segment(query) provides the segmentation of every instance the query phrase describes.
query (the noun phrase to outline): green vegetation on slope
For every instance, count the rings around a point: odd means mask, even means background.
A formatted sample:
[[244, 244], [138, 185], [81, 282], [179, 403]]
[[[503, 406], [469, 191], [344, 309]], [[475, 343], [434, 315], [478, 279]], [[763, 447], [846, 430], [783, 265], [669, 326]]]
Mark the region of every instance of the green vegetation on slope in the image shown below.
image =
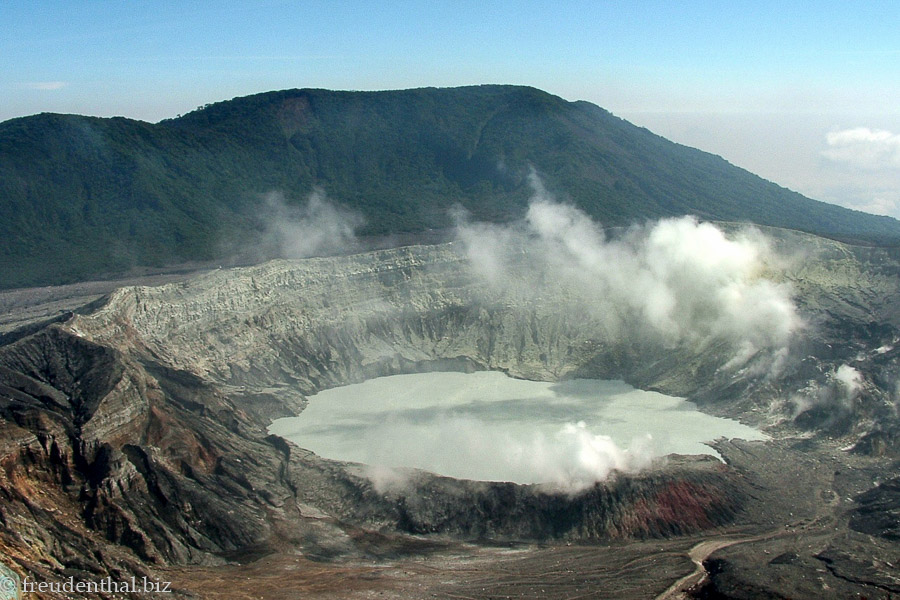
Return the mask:
[[448, 208], [459, 202], [478, 219], [502, 221], [520, 217], [531, 193], [526, 176], [534, 168], [557, 198], [576, 204], [606, 225], [616, 226], [658, 217], [692, 214], [709, 219], [750, 222], [807, 231], [844, 240], [892, 244], [900, 242], [900, 222], [814, 201], [765, 181], [710, 154], [677, 145], [584, 102], [570, 103], [535, 89], [508, 85], [378, 92], [295, 90], [266, 93], [211, 105], [184, 116], [154, 124], [120, 118], [105, 119], [45, 113], [0, 124], [0, 287], [61, 283], [142, 266], [157, 266], [195, 260], [211, 260], [246, 252], [264, 232], [265, 194], [280, 191], [290, 202], [300, 202], [318, 186], [334, 201], [362, 213], [367, 219], [363, 234], [405, 233], [449, 226]]

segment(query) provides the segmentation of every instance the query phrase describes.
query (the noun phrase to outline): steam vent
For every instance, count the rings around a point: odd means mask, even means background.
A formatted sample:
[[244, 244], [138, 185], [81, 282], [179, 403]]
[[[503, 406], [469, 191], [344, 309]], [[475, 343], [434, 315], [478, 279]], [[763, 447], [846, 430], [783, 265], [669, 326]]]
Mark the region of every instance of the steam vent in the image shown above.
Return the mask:
[[[576, 598], [626, 599], [900, 598], [900, 480], [897, 476], [900, 432], [900, 222], [819, 203], [762, 180], [713, 156], [669, 142], [585, 102], [570, 102], [528, 87], [480, 86], [371, 93], [286, 90], [218, 103], [161, 123], [46, 114], [0, 122], [0, 445], [0, 592], [27, 598], [292, 600]], [[68, 581], [96, 586], [85, 592], [27, 586]], [[97, 588], [131, 581], [153, 583], [150, 590]]]
[[[635, 324], [645, 307], [634, 305], [612, 317], [581, 302], [588, 289], [564, 274], [535, 293], [531, 278], [547, 278], [546, 258], [516, 251], [503, 258], [503, 285], [472, 267], [473, 243], [414, 246], [336, 257], [273, 261], [255, 267], [216, 270], [164, 285], [123, 287], [88, 305], [45, 321], [7, 328], [0, 351], [3, 404], [3, 477], [5, 550], [48, 578], [69, 572], [146, 574], [173, 579], [185, 589], [222, 569], [267, 568], [280, 573], [289, 547], [294, 560], [373, 579], [363, 587], [403, 594], [408, 580], [394, 580], [387, 566], [426, 559], [449, 576], [462, 577], [446, 557], [467, 552], [478, 577], [488, 577], [499, 564], [517, 574], [491, 585], [518, 591], [528, 565], [573, 558], [573, 546], [599, 561], [612, 550], [665, 566], [662, 574], [630, 573], [644, 590], [667, 585], [694, 568], [678, 554], [702, 540], [743, 541], [735, 558], [720, 559], [707, 585], [732, 585], [732, 561], [750, 561], [749, 548], [773, 545], [786, 551], [810, 538], [823, 546], [819, 563], [852, 570], [854, 558], [841, 549], [858, 535], [834, 511], [856, 487], [863, 476], [841, 462], [871, 464], [862, 454], [883, 453], [891, 432], [871, 430], [867, 415], [878, 414], [878, 391], [861, 378], [858, 400], [837, 419], [810, 408], [802, 419], [829, 436], [800, 436], [788, 408], [771, 404], [781, 391], [817, 382], [823, 402], [842, 402], [840, 382], [826, 376], [850, 357], [783, 359], [794, 347], [817, 348], [845, 332], [847, 322], [890, 307], [855, 286], [859, 276], [880, 287], [896, 284], [886, 256], [800, 235], [772, 231], [770, 244], [805, 248], [815, 258], [772, 269], [760, 291], [758, 275], [742, 283], [752, 294], [804, 285], [795, 332], [783, 349], [778, 332], [703, 329], [681, 332]], [[622, 378], [637, 387], [690, 397], [707, 413], [741, 418], [774, 434], [770, 442], [717, 441], [720, 457], [671, 455], [572, 490], [549, 485], [459, 480], [414, 470], [394, 470], [386, 482], [368, 465], [329, 461], [265, 431], [274, 419], [299, 414], [315, 392], [382, 376], [406, 373], [486, 370], [537, 381]], [[853, 351], [877, 347], [854, 363], [871, 373], [889, 372], [893, 350], [882, 348], [883, 331], [864, 326]], [[586, 576], [596, 585], [620, 577], [614, 560]], [[864, 510], [879, 512], [891, 487], [869, 491]], [[854, 450], [829, 454], [830, 440], [855, 438]], [[644, 242], [630, 240], [626, 245], [639, 260]], [[294, 575], [293, 586], [313, 585], [308, 575]], [[423, 575], [426, 584], [442, 590], [438, 576]], [[692, 311], [693, 298], [674, 298]], [[761, 345], [748, 354], [747, 340]]]

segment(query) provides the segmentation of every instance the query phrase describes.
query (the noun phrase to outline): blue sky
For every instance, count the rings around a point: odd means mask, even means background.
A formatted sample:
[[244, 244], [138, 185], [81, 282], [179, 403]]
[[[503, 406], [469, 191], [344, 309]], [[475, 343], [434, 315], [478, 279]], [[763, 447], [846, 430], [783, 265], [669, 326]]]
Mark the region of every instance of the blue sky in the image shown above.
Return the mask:
[[378, 89], [494, 83], [528, 84], [572, 100], [585, 99], [669, 138], [722, 155], [735, 164], [818, 199], [900, 216], [900, 2], [623, 2], [499, 2], [483, 1], [303, 2], [40, 2], [0, 2], [0, 120], [46, 111], [125, 116], [153, 121], [187, 112], [203, 104], [267, 90], [300, 87]]

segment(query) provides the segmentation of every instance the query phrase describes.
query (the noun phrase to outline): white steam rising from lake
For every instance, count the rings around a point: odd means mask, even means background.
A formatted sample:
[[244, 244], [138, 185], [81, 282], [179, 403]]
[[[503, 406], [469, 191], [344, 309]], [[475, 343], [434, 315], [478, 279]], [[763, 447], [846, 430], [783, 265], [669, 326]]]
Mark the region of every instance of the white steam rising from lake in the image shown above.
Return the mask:
[[648, 466], [653, 458], [671, 453], [717, 455], [706, 443], [720, 437], [765, 438], [760, 432], [737, 422], [705, 415], [684, 399], [637, 390], [620, 381], [574, 380], [556, 383], [517, 380], [498, 372], [456, 373], [443, 372], [383, 377], [357, 384], [326, 390], [310, 398], [309, 406], [297, 417], [276, 420], [268, 430], [324, 457], [368, 464], [377, 484], [403, 479], [391, 468], [412, 467], [460, 478], [549, 484], [572, 491], [606, 478], [614, 470], [633, 472]]

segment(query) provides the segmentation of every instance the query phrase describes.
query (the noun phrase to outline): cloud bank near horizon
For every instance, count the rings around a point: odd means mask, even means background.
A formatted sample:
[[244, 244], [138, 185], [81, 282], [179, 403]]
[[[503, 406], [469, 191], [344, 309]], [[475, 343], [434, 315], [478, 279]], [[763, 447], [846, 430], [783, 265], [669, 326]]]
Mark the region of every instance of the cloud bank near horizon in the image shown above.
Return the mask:
[[900, 135], [887, 130], [864, 127], [832, 131], [827, 134], [826, 139], [828, 148], [822, 152], [823, 156], [833, 161], [869, 170], [886, 169], [900, 169]]

